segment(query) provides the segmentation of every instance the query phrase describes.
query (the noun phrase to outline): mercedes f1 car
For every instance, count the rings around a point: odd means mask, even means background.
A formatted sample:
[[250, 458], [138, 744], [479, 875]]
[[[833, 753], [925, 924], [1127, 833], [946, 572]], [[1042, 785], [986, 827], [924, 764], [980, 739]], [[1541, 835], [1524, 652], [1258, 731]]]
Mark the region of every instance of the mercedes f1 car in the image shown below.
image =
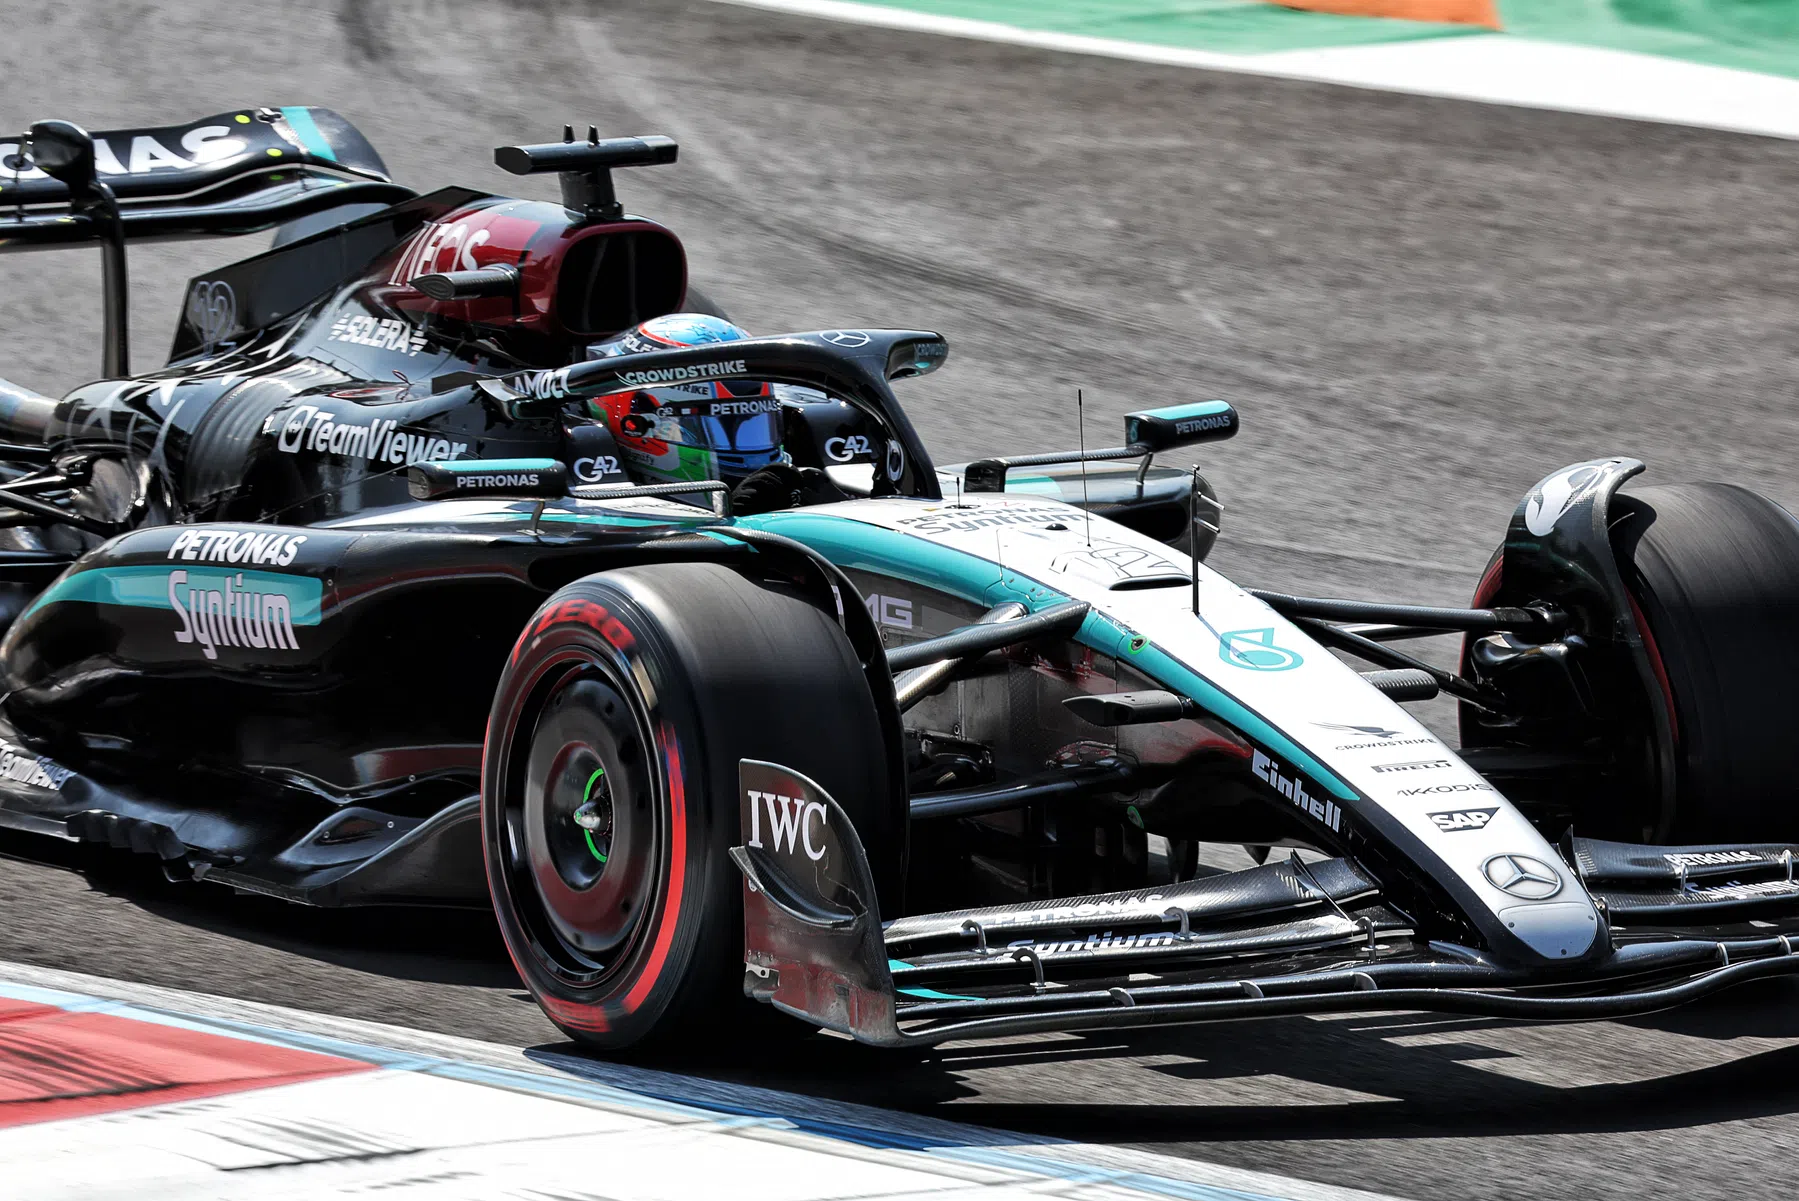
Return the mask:
[[[617, 204], [611, 171], [674, 160], [667, 138], [579, 139], [499, 149], [500, 167], [560, 176], [561, 204], [399, 187], [362, 136], [327, 109], [244, 109], [185, 126], [98, 133], [46, 121], [0, 151], [0, 251], [97, 244], [105, 266], [104, 377], [57, 399], [1, 385], [0, 826], [155, 855], [172, 875], [315, 905], [491, 905], [522, 978], [558, 1026], [603, 1049], [727, 1026], [762, 1003], [873, 1044], [1355, 1009], [1421, 1009], [1551, 1019], [1639, 1014], [1759, 977], [1799, 973], [1792, 680], [1799, 672], [1799, 525], [1774, 503], [1731, 485], [1620, 487], [1644, 466], [1621, 456], [1570, 465], [1529, 489], [1467, 609], [1314, 598], [1245, 590], [1205, 566], [1220, 508], [1199, 474], [1152, 460], [1236, 432], [1231, 405], [1202, 400], [1130, 414], [1119, 447], [935, 466], [891, 387], [943, 364], [946, 341], [929, 332], [848, 328], [587, 360], [584, 346], [697, 301], [677, 238]], [[829, 479], [831, 497], [699, 479], [645, 485], [590, 398], [668, 382], [725, 384], [694, 405], [732, 405], [743, 381], [776, 383], [788, 469]], [[126, 253], [132, 242], [273, 230], [275, 248], [193, 279], [167, 365], [133, 374], [126, 327]], [[1461, 746], [1451, 749], [1402, 706], [1444, 694], [1461, 702]], [[1401, 648], [1411, 639], [1461, 636], [1459, 669], [1443, 670]], [[1259, 866], [1203, 872], [1198, 845], [1248, 846]]]

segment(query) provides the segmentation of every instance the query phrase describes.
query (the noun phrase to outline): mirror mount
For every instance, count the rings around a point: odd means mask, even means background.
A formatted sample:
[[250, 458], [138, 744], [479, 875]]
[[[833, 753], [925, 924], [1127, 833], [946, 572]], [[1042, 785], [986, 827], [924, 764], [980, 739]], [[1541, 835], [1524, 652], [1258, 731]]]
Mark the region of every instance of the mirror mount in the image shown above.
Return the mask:
[[984, 459], [969, 463], [964, 470], [964, 487], [967, 492], [1004, 493], [1009, 469], [1079, 462], [1092, 462], [1142, 457], [1144, 461], [1138, 480], [1145, 478], [1153, 454], [1179, 447], [1233, 437], [1240, 426], [1237, 412], [1227, 401], [1208, 401], [1133, 412], [1125, 416], [1127, 445], [1088, 451], [1068, 451]]
[[83, 128], [66, 121], [51, 120], [34, 123], [24, 135], [21, 155], [69, 189], [72, 212], [93, 216], [102, 242], [104, 326], [102, 375], [108, 378], [121, 378], [129, 375], [129, 304], [124, 225], [117, 200], [110, 185], [98, 179], [94, 138]]

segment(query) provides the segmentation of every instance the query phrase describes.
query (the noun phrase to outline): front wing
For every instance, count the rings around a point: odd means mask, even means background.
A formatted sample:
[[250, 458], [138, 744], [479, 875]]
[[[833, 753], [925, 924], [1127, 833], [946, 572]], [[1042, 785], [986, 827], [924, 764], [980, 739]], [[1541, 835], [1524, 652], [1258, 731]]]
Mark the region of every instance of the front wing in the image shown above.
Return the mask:
[[1480, 949], [1426, 940], [1357, 865], [1346, 859], [1277, 862], [1162, 887], [881, 920], [865, 855], [845, 812], [810, 780], [778, 765], [745, 760], [740, 769], [744, 843], [730, 852], [744, 877], [746, 992], [794, 1015], [872, 1044], [898, 1046], [1037, 1031], [1174, 1024], [1303, 1013], [1408, 1009], [1539, 1020], [1618, 1018], [1668, 1008], [1752, 979], [1799, 973], [1799, 883], [1793, 879], [1794, 846], [1649, 847], [1574, 838], [1564, 852], [1607, 920], [1607, 934], [1578, 962], [1521, 968]]

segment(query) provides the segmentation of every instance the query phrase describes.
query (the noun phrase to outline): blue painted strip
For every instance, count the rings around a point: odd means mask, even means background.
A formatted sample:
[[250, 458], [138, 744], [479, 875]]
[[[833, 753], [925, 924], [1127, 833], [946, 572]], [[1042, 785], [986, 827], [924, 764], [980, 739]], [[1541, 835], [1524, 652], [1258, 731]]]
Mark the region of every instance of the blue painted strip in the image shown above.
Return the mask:
[[311, 155], [333, 162], [338, 161], [335, 152], [316, 124], [307, 107], [281, 107], [280, 112], [290, 128], [299, 139], [304, 149]]
[[173, 564], [99, 567], [64, 575], [34, 601], [28, 613], [40, 607], [59, 602], [79, 602], [172, 610], [169, 595], [171, 573], [184, 571], [187, 579], [176, 586], [182, 590], [223, 591], [229, 579], [235, 592], [256, 591], [280, 594], [288, 598], [294, 625], [319, 625], [322, 605], [322, 582], [316, 578], [257, 571], [207, 567], [188, 567], [178, 561]]
[[614, 1085], [597, 1078], [600, 1073], [621, 1073], [649, 1078], [666, 1076], [558, 1054], [527, 1054], [559, 1075], [459, 1061], [326, 1036], [281, 1030], [238, 1020], [187, 1015], [117, 1000], [0, 981], [0, 996], [53, 1005], [74, 1012], [100, 1012], [136, 1020], [357, 1060], [388, 1070], [407, 1071], [559, 1099], [611, 1105], [640, 1112], [707, 1122], [724, 1129], [788, 1129], [865, 1147], [903, 1151], [1078, 1184], [1101, 1184], [1186, 1201], [1283, 1201], [1277, 1195], [1031, 1155], [1011, 1148], [1013, 1140], [1049, 1146], [1071, 1146], [1072, 1142], [1007, 1134], [932, 1119], [929, 1125], [951, 1132], [962, 1140], [823, 1119], [804, 1111], [805, 1097], [793, 1096], [793, 1109], [776, 1109], [772, 1103], [787, 1099], [775, 1092], [767, 1105], [734, 1101], [718, 1095], [734, 1087], [700, 1080], [688, 1082], [713, 1096], [683, 1096], [647, 1087]]

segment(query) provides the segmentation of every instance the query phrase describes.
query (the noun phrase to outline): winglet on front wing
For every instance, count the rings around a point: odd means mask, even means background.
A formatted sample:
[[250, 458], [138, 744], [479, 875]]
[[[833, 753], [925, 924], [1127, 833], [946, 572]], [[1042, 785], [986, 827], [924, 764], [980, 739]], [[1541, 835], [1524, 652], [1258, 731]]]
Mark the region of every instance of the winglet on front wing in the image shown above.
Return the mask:
[[886, 961], [872, 872], [849, 817], [829, 794], [806, 776], [777, 764], [745, 759], [739, 763], [741, 844], [729, 851], [744, 877], [746, 994], [792, 1014], [875, 1045], [899, 1045], [903, 1040], [896, 1023], [894, 986]]

